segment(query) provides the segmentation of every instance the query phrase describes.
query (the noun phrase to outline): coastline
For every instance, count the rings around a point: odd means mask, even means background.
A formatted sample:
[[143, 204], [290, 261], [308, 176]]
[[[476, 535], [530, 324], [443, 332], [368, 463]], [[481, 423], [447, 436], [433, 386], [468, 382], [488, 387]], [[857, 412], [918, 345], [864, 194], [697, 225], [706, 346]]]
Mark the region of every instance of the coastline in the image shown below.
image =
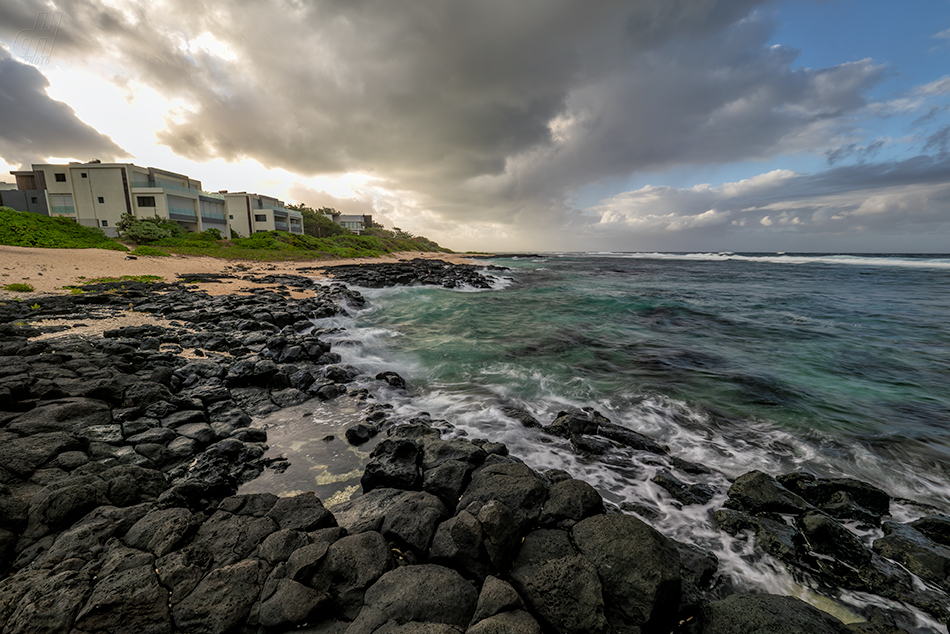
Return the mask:
[[[339, 285], [316, 285], [297, 273], [302, 262], [282, 271], [264, 262], [241, 275], [282, 276], [274, 282], [233, 281], [252, 293], [220, 292], [220, 283], [164, 287], [131, 283], [83, 295], [47, 294], [35, 316], [74, 315], [73, 323], [92, 321], [102, 313], [162, 316], [168, 319], [56, 340], [72, 330], [41, 334], [19, 319], [7, 319], [3, 354], [8, 358], [4, 386], [21, 408], [4, 416], [0, 433], [28, 457], [26, 465], [9, 451], [4, 464], [31, 478], [16, 485], [20, 502], [3, 506], [18, 532], [0, 540], [14, 555], [14, 575], [0, 583], [4, 618], [22, 629], [54, 609], [40, 602], [40, 589], [65, 592], [57, 618], [87, 632], [113, 629], [133, 615], [159, 632], [191, 627], [198, 631], [280, 631], [324, 615], [321, 632], [392, 630], [408, 620], [445, 626], [437, 632], [620, 631], [621, 626], [647, 632], [671, 631], [714, 633], [743, 614], [776, 613], [805, 631], [854, 632], [800, 601], [769, 595], [729, 595], [714, 587], [716, 564], [708, 556], [667, 539], [635, 517], [612, 512], [590, 485], [553, 471], [539, 473], [524, 466], [500, 444], [478, 439], [442, 440], [434, 420], [388, 421], [384, 403], [366, 402], [365, 423], [382, 436], [363, 475], [364, 495], [327, 511], [315, 496], [233, 495], [240, 480], [281, 465], [261, 463], [265, 432], [252, 426], [250, 418], [315, 399], [328, 400], [350, 393], [351, 374], [305, 325], [305, 316], [332, 314], [342, 304], [363, 299]], [[782, 548], [798, 539], [770, 518], [776, 512], [810, 518], [815, 544], [836, 525], [822, 519], [833, 510], [807, 498], [808, 481], [748, 474], [740, 479], [720, 522], [726, 532], [750, 530]], [[663, 450], [595, 416], [570, 413], [545, 427], [584, 448], [606, 439], [631, 443], [652, 454]], [[821, 483], [823, 494], [870, 495], [879, 508], [882, 494], [848, 483]], [[98, 365], [95, 376], [55, 379], [56, 367], [72, 370], [79, 363]], [[451, 615], [426, 597], [437, 590], [464, 607]], [[33, 446], [41, 434], [58, 434], [52, 457]], [[135, 577], [150, 590], [145, 600], [122, 589]], [[210, 553], [211, 563], [182, 565], [202, 547]], [[636, 576], [643, 565], [651, 567], [654, 583]], [[374, 377], [400, 390], [400, 376]], [[139, 563], [133, 566], [109, 564], [120, 555]], [[609, 532], [622, 546], [597, 544]], [[366, 561], [350, 574], [340, 562]], [[895, 632], [868, 623], [860, 632]], [[82, 551], [76, 540], [91, 539], [97, 545]], [[627, 606], [629, 594], [647, 597]], [[217, 271], [180, 270], [175, 273], [222, 273]], [[483, 598], [495, 607], [479, 611]], [[863, 549], [845, 553], [862, 559]]]
[[[329, 266], [389, 263], [415, 258], [443, 260], [454, 264], [475, 263], [464, 254], [452, 254], [429, 252], [398, 252], [375, 258], [364, 258], [300, 261], [260, 262], [241, 260], [228, 260], [210, 257], [173, 255], [161, 257], [151, 256], [138, 256], [130, 260], [127, 253], [101, 249], [53, 249], [0, 245], [0, 300], [16, 298], [28, 299], [46, 294], [68, 293], [64, 286], [80, 284], [85, 280], [106, 277], [158, 275], [166, 282], [174, 282], [178, 275], [195, 274], [225, 275], [230, 274], [297, 274], [301, 268], [318, 270], [306, 272], [308, 276], [323, 277], [319, 270]], [[260, 288], [266, 286], [237, 280], [222, 279], [215, 283], [198, 283], [195, 288], [216, 295], [240, 292], [240, 288]], [[31, 293], [15, 293], [1, 289], [11, 283], [29, 283], [36, 290]]]

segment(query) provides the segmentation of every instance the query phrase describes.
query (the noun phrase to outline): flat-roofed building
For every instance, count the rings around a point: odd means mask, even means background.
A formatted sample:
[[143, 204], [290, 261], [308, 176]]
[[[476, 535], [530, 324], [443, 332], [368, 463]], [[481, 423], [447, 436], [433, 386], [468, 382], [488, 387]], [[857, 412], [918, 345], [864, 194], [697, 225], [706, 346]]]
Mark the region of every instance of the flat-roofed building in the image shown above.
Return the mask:
[[298, 211], [286, 208], [284, 202], [273, 197], [254, 193], [242, 192], [221, 192], [226, 202], [229, 226], [236, 233], [246, 237], [254, 233], [277, 230], [299, 234], [303, 234], [303, 215]]
[[99, 227], [109, 236], [116, 236], [116, 226], [123, 214], [128, 213], [139, 218], [157, 216], [174, 220], [187, 231], [201, 231], [211, 228], [219, 229], [223, 235], [229, 234], [224, 196], [201, 190], [201, 182], [177, 173], [150, 167], [142, 167], [129, 163], [104, 163], [92, 161], [87, 163], [51, 164], [34, 164], [31, 172], [15, 172], [18, 186], [31, 185], [44, 192], [50, 216], [69, 216], [86, 226]]

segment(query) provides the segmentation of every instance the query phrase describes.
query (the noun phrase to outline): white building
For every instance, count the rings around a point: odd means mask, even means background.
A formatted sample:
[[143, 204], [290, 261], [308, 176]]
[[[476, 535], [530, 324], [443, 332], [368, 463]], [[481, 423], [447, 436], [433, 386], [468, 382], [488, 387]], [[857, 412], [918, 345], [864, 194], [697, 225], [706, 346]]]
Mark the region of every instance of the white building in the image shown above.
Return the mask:
[[218, 229], [226, 237], [229, 232], [224, 196], [201, 190], [201, 182], [180, 174], [149, 167], [142, 167], [129, 163], [104, 163], [93, 161], [88, 163], [50, 164], [34, 164], [31, 172], [15, 172], [19, 186], [21, 180], [32, 189], [44, 191], [50, 216], [70, 216], [85, 226], [99, 227], [109, 236], [116, 236], [116, 226], [124, 212], [140, 218], [157, 216], [174, 220], [187, 231], [201, 231], [212, 228]]
[[284, 202], [272, 197], [248, 192], [221, 192], [226, 203], [229, 224], [230, 228], [243, 237], [247, 237], [254, 233], [277, 230], [299, 234], [303, 234], [303, 215], [298, 211], [286, 208]]

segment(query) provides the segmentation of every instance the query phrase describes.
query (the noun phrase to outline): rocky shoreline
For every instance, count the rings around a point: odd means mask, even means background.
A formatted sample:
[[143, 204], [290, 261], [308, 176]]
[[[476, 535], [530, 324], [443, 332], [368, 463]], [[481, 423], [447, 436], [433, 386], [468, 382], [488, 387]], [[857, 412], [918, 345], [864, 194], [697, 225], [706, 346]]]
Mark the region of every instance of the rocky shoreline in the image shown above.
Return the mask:
[[[638, 518], [605, 503], [594, 488], [562, 471], [535, 472], [501, 445], [484, 439], [443, 438], [440, 423], [421, 416], [402, 422], [353, 382], [359, 371], [343, 365], [310, 320], [365, 305], [364, 297], [340, 283], [320, 284], [302, 276], [281, 274], [243, 279], [272, 287], [244, 295], [211, 295], [180, 284], [106, 284], [82, 294], [44, 297], [31, 306], [7, 301], [0, 311], [0, 632], [306, 632], [319, 633], [621, 633], [857, 632], [886, 634], [924, 630], [900, 604], [913, 606], [944, 624], [950, 619], [950, 517], [930, 516], [908, 523], [888, 522], [891, 497], [869, 484], [847, 479], [826, 480], [799, 473], [774, 477], [755, 471], [736, 479], [715, 519], [726, 534], [753, 534], [757, 545], [810, 585], [876, 594], [895, 602], [888, 606], [868, 604], [863, 622], [848, 625], [796, 598], [738, 593], [718, 575], [715, 556], [665, 537]], [[254, 418], [313, 399], [330, 400], [347, 394], [365, 402], [364, 421], [346, 432], [352, 444], [380, 435], [361, 480], [363, 494], [328, 510], [315, 495], [236, 494], [240, 484], [287, 462], [265, 458], [266, 431], [254, 426]], [[593, 410], [563, 412], [547, 426], [518, 410], [507, 415], [569, 441], [576, 452], [595, 456], [616, 445], [659, 455], [668, 451], [651, 439], [611, 422]], [[476, 267], [428, 261], [331, 269], [334, 279], [369, 286], [404, 284], [489, 285]], [[35, 328], [29, 322], [52, 318], [83, 322], [129, 311], [162, 317], [166, 322], [106, 330], [101, 336], [69, 337], [69, 327]], [[653, 480], [683, 505], [708, 503], [712, 493], [665, 471]], [[396, 390], [407, 387], [399, 374], [385, 371], [372, 378]], [[701, 473], [705, 466], [672, 459], [682, 473]], [[57, 329], [59, 337], [40, 340], [36, 336]]]

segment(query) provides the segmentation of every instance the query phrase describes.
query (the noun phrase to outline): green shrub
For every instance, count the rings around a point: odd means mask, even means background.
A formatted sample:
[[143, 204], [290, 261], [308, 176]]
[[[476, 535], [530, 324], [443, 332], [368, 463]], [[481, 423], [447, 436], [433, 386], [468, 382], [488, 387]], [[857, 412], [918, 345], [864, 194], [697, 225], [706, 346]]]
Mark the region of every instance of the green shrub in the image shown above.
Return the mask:
[[4, 290], [14, 292], [32, 292], [35, 290], [33, 286], [29, 284], [25, 283], [13, 283], [7, 285], [3, 287]]
[[138, 245], [132, 253], [135, 255], [148, 256], [155, 256], [166, 257], [170, 255], [169, 253], [153, 247], [145, 245]]
[[181, 227], [173, 220], [155, 215], [151, 217], [137, 218], [127, 213], [122, 215], [120, 221], [116, 224], [119, 235], [138, 244], [151, 243], [167, 238], [176, 238], [182, 235]]
[[50, 248], [98, 248], [123, 251], [128, 251], [127, 247], [106, 236], [101, 229], [80, 225], [74, 219], [66, 217], [50, 217], [28, 212], [17, 211], [6, 207], [0, 207], [0, 244], [15, 246]]

